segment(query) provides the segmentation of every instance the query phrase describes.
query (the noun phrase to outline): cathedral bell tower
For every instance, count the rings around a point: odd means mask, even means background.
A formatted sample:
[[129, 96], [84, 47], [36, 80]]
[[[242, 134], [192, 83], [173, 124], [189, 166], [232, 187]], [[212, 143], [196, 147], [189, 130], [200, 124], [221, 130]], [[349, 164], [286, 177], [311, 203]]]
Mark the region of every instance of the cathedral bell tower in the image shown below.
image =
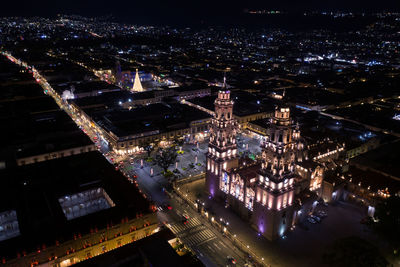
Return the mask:
[[214, 103], [215, 107], [215, 114], [211, 121], [210, 132], [210, 138], [208, 151], [206, 157], [207, 162], [206, 179], [206, 187], [210, 196], [221, 196], [228, 193], [229, 183], [229, 178], [225, 171], [238, 167], [238, 154], [236, 140], [236, 121], [233, 117], [233, 102], [230, 98], [230, 91], [226, 89], [226, 84], [224, 78], [224, 85], [220, 91]]
[[268, 136], [261, 146], [262, 148], [262, 165], [258, 175], [258, 182], [256, 190], [256, 198], [254, 210], [253, 223], [264, 236], [271, 240], [275, 239], [283, 235], [286, 230], [291, 227], [295, 189], [294, 187], [295, 179], [294, 169], [296, 160], [300, 135], [298, 130], [294, 126], [290, 118], [290, 109], [286, 108], [276, 108], [274, 115], [271, 120]]

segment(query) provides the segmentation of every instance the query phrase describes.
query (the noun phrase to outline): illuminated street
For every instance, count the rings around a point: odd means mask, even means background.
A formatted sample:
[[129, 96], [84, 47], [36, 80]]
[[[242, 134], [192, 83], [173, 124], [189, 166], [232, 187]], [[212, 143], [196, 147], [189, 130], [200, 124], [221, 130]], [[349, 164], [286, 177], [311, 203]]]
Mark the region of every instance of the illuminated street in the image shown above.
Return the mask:
[[108, 3], [88, 0], [78, 5], [68, 2], [38, 0], [30, 3], [23, 1], [4, 1], [0, 13], [0, 187], [0, 266], [89, 267], [93, 266], [216, 267], [307, 267], [400, 266], [400, 209], [400, 94], [400, 11], [397, 0], [363, 1], [362, 5], [343, 0], [316, 3], [282, 1], [276, 2], [192, 1], [182, 4], [165, 1]]

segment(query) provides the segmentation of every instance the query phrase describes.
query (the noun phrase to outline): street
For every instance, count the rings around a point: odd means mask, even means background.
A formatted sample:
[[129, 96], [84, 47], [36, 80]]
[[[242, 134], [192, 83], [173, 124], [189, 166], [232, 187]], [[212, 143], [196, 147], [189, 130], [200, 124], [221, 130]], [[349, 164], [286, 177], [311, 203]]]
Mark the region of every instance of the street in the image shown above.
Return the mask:
[[[146, 163], [142, 164], [143, 154], [139, 155], [133, 155], [134, 159], [134, 164], [130, 164], [130, 156], [117, 156], [114, 152], [110, 150], [106, 140], [87, 122], [82, 120], [78, 115], [74, 113], [72, 107], [58, 95], [44, 77], [33, 67], [29, 67], [26, 62], [23, 62], [9, 54], [4, 53], [12, 62], [30, 69], [38, 84], [42, 86], [44, 93], [50, 95], [55, 101], [61, 109], [65, 111], [91, 140], [96, 144], [98, 149], [107, 159], [111, 163], [116, 163], [123, 162], [118, 168], [131, 182], [135, 183], [144, 194], [158, 206], [168, 203], [172, 208], [172, 210], [166, 211], [159, 211], [158, 214], [160, 221], [165, 223], [182, 241], [185, 245], [194, 251], [199, 259], [207, 266], [228, 266], [237, 264], [239, 266], [253, 266], [246, 264], [246, 255], [235, 246], [230, 240], [226, 238], [221, 230], [217, 228], [204, 218], [181, 198], [175, 194], [167, 195], [165, 188], [168, 183], [167, 179], [161, 175], [161, 170], [157, 165]], [[183, 153], [178, 156], [176, 165], [172, 167], [179, 170], [178, 178], [183, 178], [201, 175], [204, 171], [205, 156], [208, 146], [207, 141], [197, 145], [189, 144], [183, 145]], [[188, 218], [186, 225], [182, 221], [182, 215], [185, 214]], [[246, 150], [249, 148], [242, 144], [241, 150]], [[137, 177], [137, 181], [133, 181], [133, 177]]]
[[[233, 257], [236, 261], [238, 266], [245, 266], [245, 261], [246, 255], [240, 251], [221, 233], [220, 229], [217, 229], [213, 226], [176, 194], [171, 194], [171, 199], [165, 191], [165, 186], [167, 186], [167, 180], [161, 175], [155, 173], [154, 177], [149, 174], [149, 166], [145, 168], [130, 166], [128, 161], [123, 169], [129, 176], [137, 175], [137, 181], [140, 189], [158, 206], [163, 206], [163, 204], [169, 204], [173, 210], [167, 210], [159, 211], [158, 214], [160, 221], [165, 223], [182, 241], [188, 247], [193, 250], [201, 261], [207, 266], [228, 266], [228, 256]], [[188, 215], [189, 219], [185, 225], [182, 221], [183, 214]]]

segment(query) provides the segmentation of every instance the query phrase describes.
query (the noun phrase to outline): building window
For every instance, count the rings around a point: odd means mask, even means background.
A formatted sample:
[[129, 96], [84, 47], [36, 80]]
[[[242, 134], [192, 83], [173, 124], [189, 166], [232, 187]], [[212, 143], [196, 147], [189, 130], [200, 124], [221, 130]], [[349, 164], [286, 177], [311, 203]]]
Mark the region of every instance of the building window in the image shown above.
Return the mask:
[[228, 193], [229, 185], [229, 177], [227, 173], [225, 171], [222, 176], [220, 188], [223, 192]]

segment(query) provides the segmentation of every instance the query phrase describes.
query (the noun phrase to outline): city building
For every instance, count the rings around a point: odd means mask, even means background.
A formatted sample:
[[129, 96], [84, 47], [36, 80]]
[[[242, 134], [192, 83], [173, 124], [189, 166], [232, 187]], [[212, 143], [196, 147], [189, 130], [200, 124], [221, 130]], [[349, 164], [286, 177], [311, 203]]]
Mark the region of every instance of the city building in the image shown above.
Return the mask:
[[98, 256], [76, 264], [77, 267], [94, 266], [109, 266], [113, 265], [124, 266], [144, 266], [165, 267], [166, 265], [171, 266], [204, 266], [197, 257], [190, 253], [182, 255], [177, 252], [179, 246], [177, 241], [178, 239], [167, 227], [158, 232], [147, 237], [118, 248]]
[[100, 81], [85, 81], [60, 83], [53, 85], [53, 87], [57, 94], [61, 96], [63, 100], [71, 99], [75, 99], [93, 96], [98, 96], [104, 93], [122, 91], [119, 87], [108, 83], [104, 81]]
[[211, 122], [209, 148], [207, 153], [206, 188], [211, 196], [224, 201], [231, 207], [243, 218], [249, 221], [256, 230], [270, 240], [274, 240], [281, 236], [297, 222], [299, 211], [305, 209], [307, 214], [310, 210], [306, 205], [313, 205], [315, 193], [311, 193], [304, 199], [304, 191], [316, 190], [322, 185], [323, 169], [319, 168], [317, 172], [307, 177], [300, 177], [296, 171], [296, 164], [303, 161], [303, 150], [304, 146], [298, 127], [291, 121], [289, 108], [276, 108], [267, 131], [267, 135], [261, 145], [262, 149], [261, 161], [248, 162], [244, 159], [239, 160], [237, 151], [236, 138], [237, 123], [233, 116], [233, 102], [230, 98], [230, 92], [224, 88], [219, 92], [215, 102], [215, 114]]
[[22, 166], [12, 170], [1, 170], [0, 176], [5, 179], [0, 180], [1, 195], [0, 218], [1, 231], [0, 240], [0, 259], [8, 266], [27, 266], [44, 264], [48, 266], [67, 266], [91, 258], [148, 236], [158, 231], [159, 223], [153, 206], [139, 191], [136, 184], [116, 170], [100, 153], [96, 151]]
[[143, 145], [147, 142], [159, 144], [161, 142], [169, 142], [177, 138], [184, 138], [187, 142], [202, 141], [208, 134], [208, 126], [210, 119], [210, 115], [194, 108], [180, 103], [155, 103], [157, 104], [148, 105], [134, 109], [110, 110], [95, 111], [86, 110], [86, 116], [81, 114], [81, 119], [84, 120], [90, 119], [89, 123], [93, 122], [93, 126], [100, 135], [101, 139], [108, 144], [109, 147], [119, 154], [130, 154], [139, 151]]

